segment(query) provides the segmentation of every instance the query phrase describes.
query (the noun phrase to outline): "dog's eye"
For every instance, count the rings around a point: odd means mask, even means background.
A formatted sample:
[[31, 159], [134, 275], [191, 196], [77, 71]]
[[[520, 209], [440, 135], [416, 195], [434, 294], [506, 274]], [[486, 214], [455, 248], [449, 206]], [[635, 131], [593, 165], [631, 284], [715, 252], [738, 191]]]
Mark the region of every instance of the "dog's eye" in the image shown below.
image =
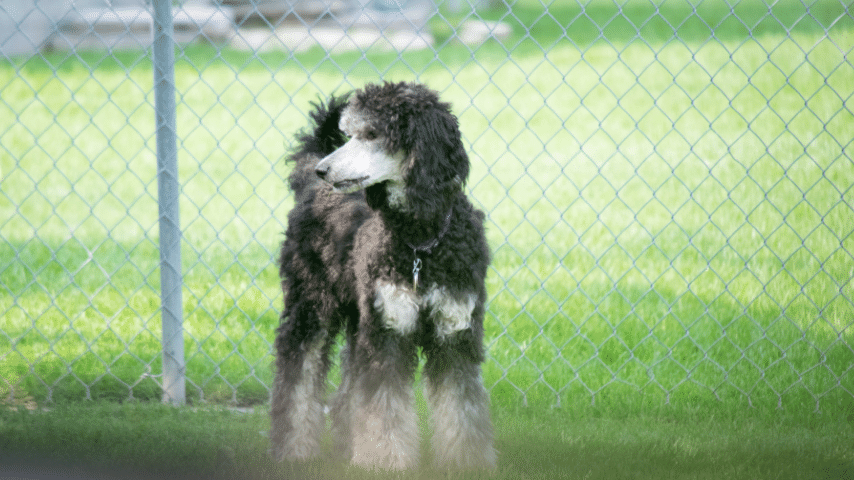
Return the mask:
[[371, 129], [365, 132], [364, 137], [367, 140], [373, 140], [377, 138], [378, 134], [376, 130]]

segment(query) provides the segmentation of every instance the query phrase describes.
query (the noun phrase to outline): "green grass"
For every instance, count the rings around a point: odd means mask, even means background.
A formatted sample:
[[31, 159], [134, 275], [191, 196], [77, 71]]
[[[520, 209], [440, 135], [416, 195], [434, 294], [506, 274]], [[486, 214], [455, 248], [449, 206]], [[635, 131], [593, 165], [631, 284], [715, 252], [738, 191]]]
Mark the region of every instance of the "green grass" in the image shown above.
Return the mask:
[[829, 479], [849, 478], [854, 470], [854, 456], [851, 449], [854, 410], [809, 414], [776, 412], [765, 414], [747, 410], [735, 411], [719, 404], [701, 408], [627, 407], [619, 413], [587, 406], [571, 410], [529, 409], [495, 409], [494, 416], [499, 465], [495, 475], [453, 473], [449, 475], [432, 469], [426, 417], [422, 412], [422, 468], [403, 474], [371, 473], [331, 460], [330, 439], [326, 439], [322, 461], [299, 464], [275, 464], [266, 456], [268, 419], [264, 411], [241, 413], [220, 409], [179, 409], [157, 405], [98, 403], [62, 406], [45, 412], [0, 410], [0, 473], [77, 472], [81, 478], [96, 474], [140, 478], [319, 479], [403, 478], [592, 479], [730, 478]]
[[[715, 399], [730, 405], [777, 405], [810, 411], [844, 403], [854, 389], [854, 286], [851, 152], [854, 118], [850, 110], [854, 24], [836, 1], [815, 3], [806, 17], [800, 2], [778, 2], [771, 12], [759, 2], [740, 2], [734, 15], [705, 1], [695, 12], [678, 2], [665, 2], [658, 9], [632, 1], [619, 12], [612, 2], [592, 2], [582, 14], [575, 3], [554, 3], [546, 16], [536, 2], [517, 2], [512, 13], [486, 12], [482, 16], [511, 22], [515, 34], [503, 45], [492, 40], [472, 49], [451, 40], [451, 28], [464, 17], [448, 14], [431, 22], [440, 44], [435, 52], [326, 54], [317, 49], [301, 54], [269, 53], [258, 56], [198, 44], [178, 51], [176, 69], [182, 203], [185, 328], [190, 400], [250, 404], [266, 401], [271, 377], [269, 351], [282, 302], [274, 260], [291, 202], [283, 182], [288, 170], [280, 160], [316, 96], [383, 79], [425, 81], [455, 106], [474, 166], [467, 185], [475, 202], [488, 212], [488, 237], [495, 256], [488, 283], [486, 382], [497, 405], [564, 405], [638, 396], [662, 403]], [[52, 54], [0, 64], [0, 396], [41, 402], [83, 398], [158, 399], [160, 320], [152, 73], [149, 59], [141, 52]]]

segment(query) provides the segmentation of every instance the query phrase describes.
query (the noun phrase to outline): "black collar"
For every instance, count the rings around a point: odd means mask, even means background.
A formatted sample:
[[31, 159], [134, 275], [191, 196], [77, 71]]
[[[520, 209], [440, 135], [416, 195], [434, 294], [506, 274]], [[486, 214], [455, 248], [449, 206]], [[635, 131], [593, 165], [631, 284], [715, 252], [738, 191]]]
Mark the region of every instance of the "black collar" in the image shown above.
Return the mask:
[[419, 245], [414, 245], [410, 242], [406, 242], [407, 246], [412, 249], [416, 257], [417, 257], [419, 250], [430, 254], [432, 249], [438, 244], [447, 232], [449, 228], [452, 214], [452, 210], [449, 210], [445, 217], [443, 226], [436, 237]]
[[432, 249], [438, 244], [449, 229], [452, 212], [450, 209], [447, 214], [442, 228], [435, 238], [416, 246], [408, 242], [405, 243], [413, 250], [414, 255], [413, 270], [412, 269], [413, 278], [412, 282], [413, 286], [413, 291], [417, 292], [419, 281], [420, 271], [422, 267], [422, 262], [418, 255], [419, 250], [430, 254]]

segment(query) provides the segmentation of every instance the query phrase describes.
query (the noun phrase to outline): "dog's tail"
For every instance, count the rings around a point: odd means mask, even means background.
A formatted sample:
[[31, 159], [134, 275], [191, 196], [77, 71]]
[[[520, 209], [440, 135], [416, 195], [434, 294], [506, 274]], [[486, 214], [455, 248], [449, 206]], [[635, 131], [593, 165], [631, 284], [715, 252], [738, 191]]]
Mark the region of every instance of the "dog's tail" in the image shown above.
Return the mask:
[[351, 93], [347, 93], [339, 96], [332, 96], [327, 102], [319, 101], [312, 104], [313, 109], [309, 114], [311, 121], [311, 125], [296, 136], [293, 152], [288, 157], [286, 161], [296, 163], [289, 177], [289, 184], [292, 191], [299, 195], [305, 186], [318, 179], [313, 170], [318, 161], [333, 152], [347, 141], [347, 137], [339, 128], [339, 123], [343, 109], [346, 105]]

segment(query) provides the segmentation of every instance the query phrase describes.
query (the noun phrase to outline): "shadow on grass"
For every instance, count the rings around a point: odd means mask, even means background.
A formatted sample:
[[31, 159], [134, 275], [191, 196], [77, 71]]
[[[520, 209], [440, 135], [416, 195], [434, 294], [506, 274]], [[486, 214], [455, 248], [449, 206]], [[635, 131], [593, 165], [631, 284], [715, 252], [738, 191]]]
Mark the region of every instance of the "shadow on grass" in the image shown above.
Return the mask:
[[[651, 478], [851, 478], [854, 473], [854, 452], [849, 448], [854, 438], [854, 403], [833, 412], [810, 414], [724, 408], [630, 407], [620, 412], [591, 406], [569, 410], [499, 410], [494, 413], [500, 464], [495, 475], [441, 472], [428, 467], [404, 474], [381, 474], [356, 469], [330, 459], [300, 464], [276, 464], [266, 456], [268, 419], [263, 408], [247, 413], [215, 408], [173, 408], [159, 405], [90, 403], [63, 406], [36, 412], [6, 408], [0, 414], [0, 477], [51, 478], [212, 478], [257, 479], [276, 478], [309, 479], [374, 478]], [[431, 464], [428, 442], [424, 441], [423, 465]], [[422, 414], [422, 430], [426, 431], [426, 417]]]

